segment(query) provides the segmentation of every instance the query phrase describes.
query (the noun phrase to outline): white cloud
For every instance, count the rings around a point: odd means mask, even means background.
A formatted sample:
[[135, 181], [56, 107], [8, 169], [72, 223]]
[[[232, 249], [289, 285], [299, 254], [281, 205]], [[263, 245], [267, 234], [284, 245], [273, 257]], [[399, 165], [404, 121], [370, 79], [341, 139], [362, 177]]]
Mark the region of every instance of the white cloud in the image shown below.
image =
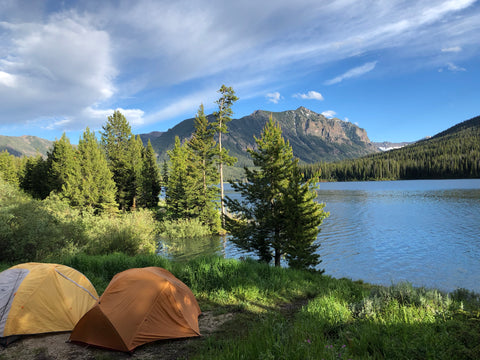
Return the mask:
[[[97, 124], [98, 119], [90, 112], [119, 106], [145, 109], [145, 114], [132, 114], [132, 120], [139, 124], [167, 120], [186, 112], [193, 115], [200, 104], [208, 97], [190, 93], [192, 88], [198, 89], [213, 84], [257, 81], [254, 86], [243, 87], [244, 99], [254, 93], [261, 99], [265, 96], [264, 89], [275, 89], [280, 78], [285, 85], [312, 73], [312, 69], [324, 73], [324, 65], [361, 55], [381, 54], [383, 71], [395, 71], [399, 68], [411, 66], [437, 68], [443, 65], [438, 58], [439, 44], [445, 44], [442, 53], [456, 53], [456, 63], [477, 54], [480, 25], [480, 7], [475, 5], [475, 0], [369, 1], [367, 6], [362, 1], [340, 0], [326, 2], [310, 0], [286, 1], [192, 2], [181, 0], [172, 2], [147, 0], [117, 2], [112, 0], [53, 3], [46, 6], [40, 2], [32, 2], [27, 13], [20, 2], [0, 1], [0, 123], [15, 122], [20, 124], [35, 119], [49, 119], [56, 127]], [[326, 75], [329, 85], [373, 71], [378, 62], [371, 62], [350, 70], [339, 76]], [[303, 99], [323, 100], [321, 93], [296, 94]], [[451, 63], [445, 69], [452, 71], [466, 70]], [[211, 93], [212, 103], [216, 95], [216, 86]], [[143, 106], [149, 101], [156, 102], [155, 106]], [[274, 97], [266, 97], [272, 102], [281, 100]], [[141, 105], [135, 105], [136, 99], [141, 99]]]
[[294, 97], [302, 99], [312, 100], [316, 100], [323, 101], [324, 99], [321, 93], [320, 93], [316, 91], [310, 91], [306, 94], [297, 94], [293, 95]]
[[40, 127], [47, 130], [66, 129], [70, 129], [72, 121], [73, 120], [69, 118], [65, 118], [63, 119], [58, 119], [60, 120], [53, 119], [49, 119], [51, 120], [46, 119], [46, 124]]
[[215, 106], [214, 102], [216, 99], [218, 88], [207, 88], [176, 99], [173, 99], [170, 104], [145, 116], [144, 121], [145, 124], [149, 124], [157, 122], [161, 122], [175, 117], [182, 116], [185, 118], [191, 118], [195, 116], [200, 105], [204, 103], [205, 112], [209, 114], [209, 109], [211, 109]]
[[83, 130], [87, 127], [94, 131], [101, 129], [102, 125], [106, 123], [108, 116], [110, 116], [116, 111], [120, 111], [126, 118], [129, 123], [132, 127], [141, 126], [144, 122], [144, 111], [140, 109], [125, 109], [121, 108], [111, 109], [100, 109], [88, 107], [79, 112], [65, 117], [46, 117], [36, 119], [33, 123], [40, 128], [48, 130], [62, 131], [79, 131]]
[[466, 69], [462, 67], [458, 66], [453, 63], [450, 62], [446, 64], [447, 71], [448, 70], [453, 72], [466, 71]]
[[336, 114], [336, 112], [332, 110], [326, 110], [328, 111], [323, 111], [321, 114], [327, 118], [333, 118]]
[[116, 74], [110, 54], [110, 38], [106, 32], [92, 28], [87, 20], [71, 14], [52, 16], [47, 23], [1, 23], [4, 32], [0, 32], [0, 40], [5, 39], [0, 46], [0, 55], [3, 51], [8, 54], [0, 64], [0, 83], [9, 85], [8, 89], [0, 87], [0, 97], [2, 101], [0, 108], [3, 121], [23, 123], [32, 119], [59, 118], [68, 118], [87, 107], [108, 99], [115, 93], [114, 78]]
[[16, 83], [16, 78], [14, 75], [1, 71], [0, 72], [0, 85], [3, 85], [10, 88], [15, 87]]
[[470, 6], [476, 2], [476, 0], [449, 0], [441, 3], [435, 4], [436, 6], [427, 7], [420, 15], [422, 22], [430, 22], [435, 21], [441, 18], [447, 14], [453, 12], [464, 9]]
[[325, 82], [326, 85], [332, 85], [341, 82], [346, 79], [357, 77], [358, 77], [367, 73], [371, 71], [376, 67], [377, 61], [373, 61], [375, 62], [369, 62], [362, 65], [349, 70], [341, 75], [338, 76]]
[[277, 105], [281, 98], [281, 94], [278, 92], [272, 92], [274, 93], [270, 93], [266, 94], [266, 98], [267, 98], [269, 102], [271, 102]]
[[459, 46], [454, 46], [456, 47], [443, 48], [442, 47], [441, 52], [458, 52], [462, 51], [462, 48]]

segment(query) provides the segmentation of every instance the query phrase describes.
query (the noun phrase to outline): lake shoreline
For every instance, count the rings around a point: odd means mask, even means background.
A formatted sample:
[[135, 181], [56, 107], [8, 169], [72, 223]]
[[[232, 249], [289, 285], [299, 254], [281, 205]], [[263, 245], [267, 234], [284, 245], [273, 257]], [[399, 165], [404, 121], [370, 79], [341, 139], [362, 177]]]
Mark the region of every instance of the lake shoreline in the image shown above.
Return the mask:
[[[188, 358], [194, 360], [257, 358], [270, 353], [270, 358], [307, 359], [338, 358], [338, 354], [347, 359], [378, 358], [395, 358], [476, 359], [480, 353], [480, 295], [467, 291], [457, 291], [450, 294], [414, 287], [408, 284], [386, 287], [345, 279], [337, 279], [317, 273], [270, 266], [248, 259], [244, 261], [217, 257], [198, 258], [187, 262], [178, 262], [154, 255], [129, 256], [121, 254], [98, 256], [79, 255], [48, 260], [76, 268], [91, 280], [98, 292], [102, 294], [111, 278], [118, 272], [134, 267], [160, 266], [170, 271], [192, 289], [204, 314], [198, 318], [203, 337], [193, 339], [161, 340], [140, 347], [132, 354], [139, 359], [153, 359], [162, 354], [162, 359]], [[126, 359], [133, 355], [128, 354], [64, 343], [66, 336], [53, 334], [25, 338], [0, 351], [0, 359], [7, 360], [21, 358], [26, 360], [74, 358]]]

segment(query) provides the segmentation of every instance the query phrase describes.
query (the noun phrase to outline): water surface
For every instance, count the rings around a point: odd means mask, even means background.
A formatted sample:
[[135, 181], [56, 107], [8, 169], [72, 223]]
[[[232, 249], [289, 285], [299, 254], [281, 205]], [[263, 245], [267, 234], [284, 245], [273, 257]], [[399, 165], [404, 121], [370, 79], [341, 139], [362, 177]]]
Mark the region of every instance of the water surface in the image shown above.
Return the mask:
[[[344, 277], [385, 285], [407, 281], [416, 286], [435, 287], [448, 292], [463, 287], [480, 293], [480, 179], [468, 180], [430, 180], [375, 182], [320, 183], [317, 200], [326, 204], [325, 209], [331, 216], [324, 220], [318, 240], [321, 244], [319, 251], [322, 261], [320, 268], [325, 269], [325, 273], [338, 278]], [[226, 257], [236, 258], [247, 255], [237, 249], [226, 239], [213, 238], [164, 243], [163, 253], [173, 257], [183, 259], [210, 253], [219, 253]], [[238, 196], [227, 186], [227, 194], [232, 197]]]
[[436, 287], [448, 292], [461, 287], [480, 292], [480, 180], [475, 180], [444, 180], [332, 183], [321, 183], [318, 199], [326, 204], [325, 209], [330, 211], [330, 217], [325, 220], [318, 238], [322, 245], [320, 251], [326, 273], [336, 277], [346, 277], [387, 285], [406, 280], [418, 286]]

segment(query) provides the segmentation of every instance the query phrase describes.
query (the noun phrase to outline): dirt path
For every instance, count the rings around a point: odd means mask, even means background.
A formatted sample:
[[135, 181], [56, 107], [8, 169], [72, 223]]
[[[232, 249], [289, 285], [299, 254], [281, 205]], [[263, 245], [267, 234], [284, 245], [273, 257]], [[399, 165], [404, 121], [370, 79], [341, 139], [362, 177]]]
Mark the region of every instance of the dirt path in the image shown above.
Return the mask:
[[70, 333], [62, 333], [28, 336], [13, 343], [6, 348], [0, 347], [0, 360], [91, 360], [124, 359], [141, 359], [149, 360], [158, 359], [165, 360], [188, 359], [189, 353], [195, 344], [194, 342], [202, 341], [207, 337], [212, 334], [224, 323], [232, 319], [234, 315], [230, 313], [218, 315], [213, 315], [212, 311], [203, 312], [199, 319], [199, 327], [203, 337], [177, 340], [171, 340], [159, 341], [139, 347], [134, 351], [132, 355], [128, 354], [79, 345], [68, 342]]

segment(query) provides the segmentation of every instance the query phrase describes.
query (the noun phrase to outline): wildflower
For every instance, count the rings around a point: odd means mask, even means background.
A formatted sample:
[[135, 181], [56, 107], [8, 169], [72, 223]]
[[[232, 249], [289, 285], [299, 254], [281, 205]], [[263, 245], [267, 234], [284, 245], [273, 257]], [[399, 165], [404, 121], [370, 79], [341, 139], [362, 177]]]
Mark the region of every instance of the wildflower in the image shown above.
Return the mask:
[[310, 344], [312, 342], [310, 341], [312, 340], [308, 339], [305, 341]]

